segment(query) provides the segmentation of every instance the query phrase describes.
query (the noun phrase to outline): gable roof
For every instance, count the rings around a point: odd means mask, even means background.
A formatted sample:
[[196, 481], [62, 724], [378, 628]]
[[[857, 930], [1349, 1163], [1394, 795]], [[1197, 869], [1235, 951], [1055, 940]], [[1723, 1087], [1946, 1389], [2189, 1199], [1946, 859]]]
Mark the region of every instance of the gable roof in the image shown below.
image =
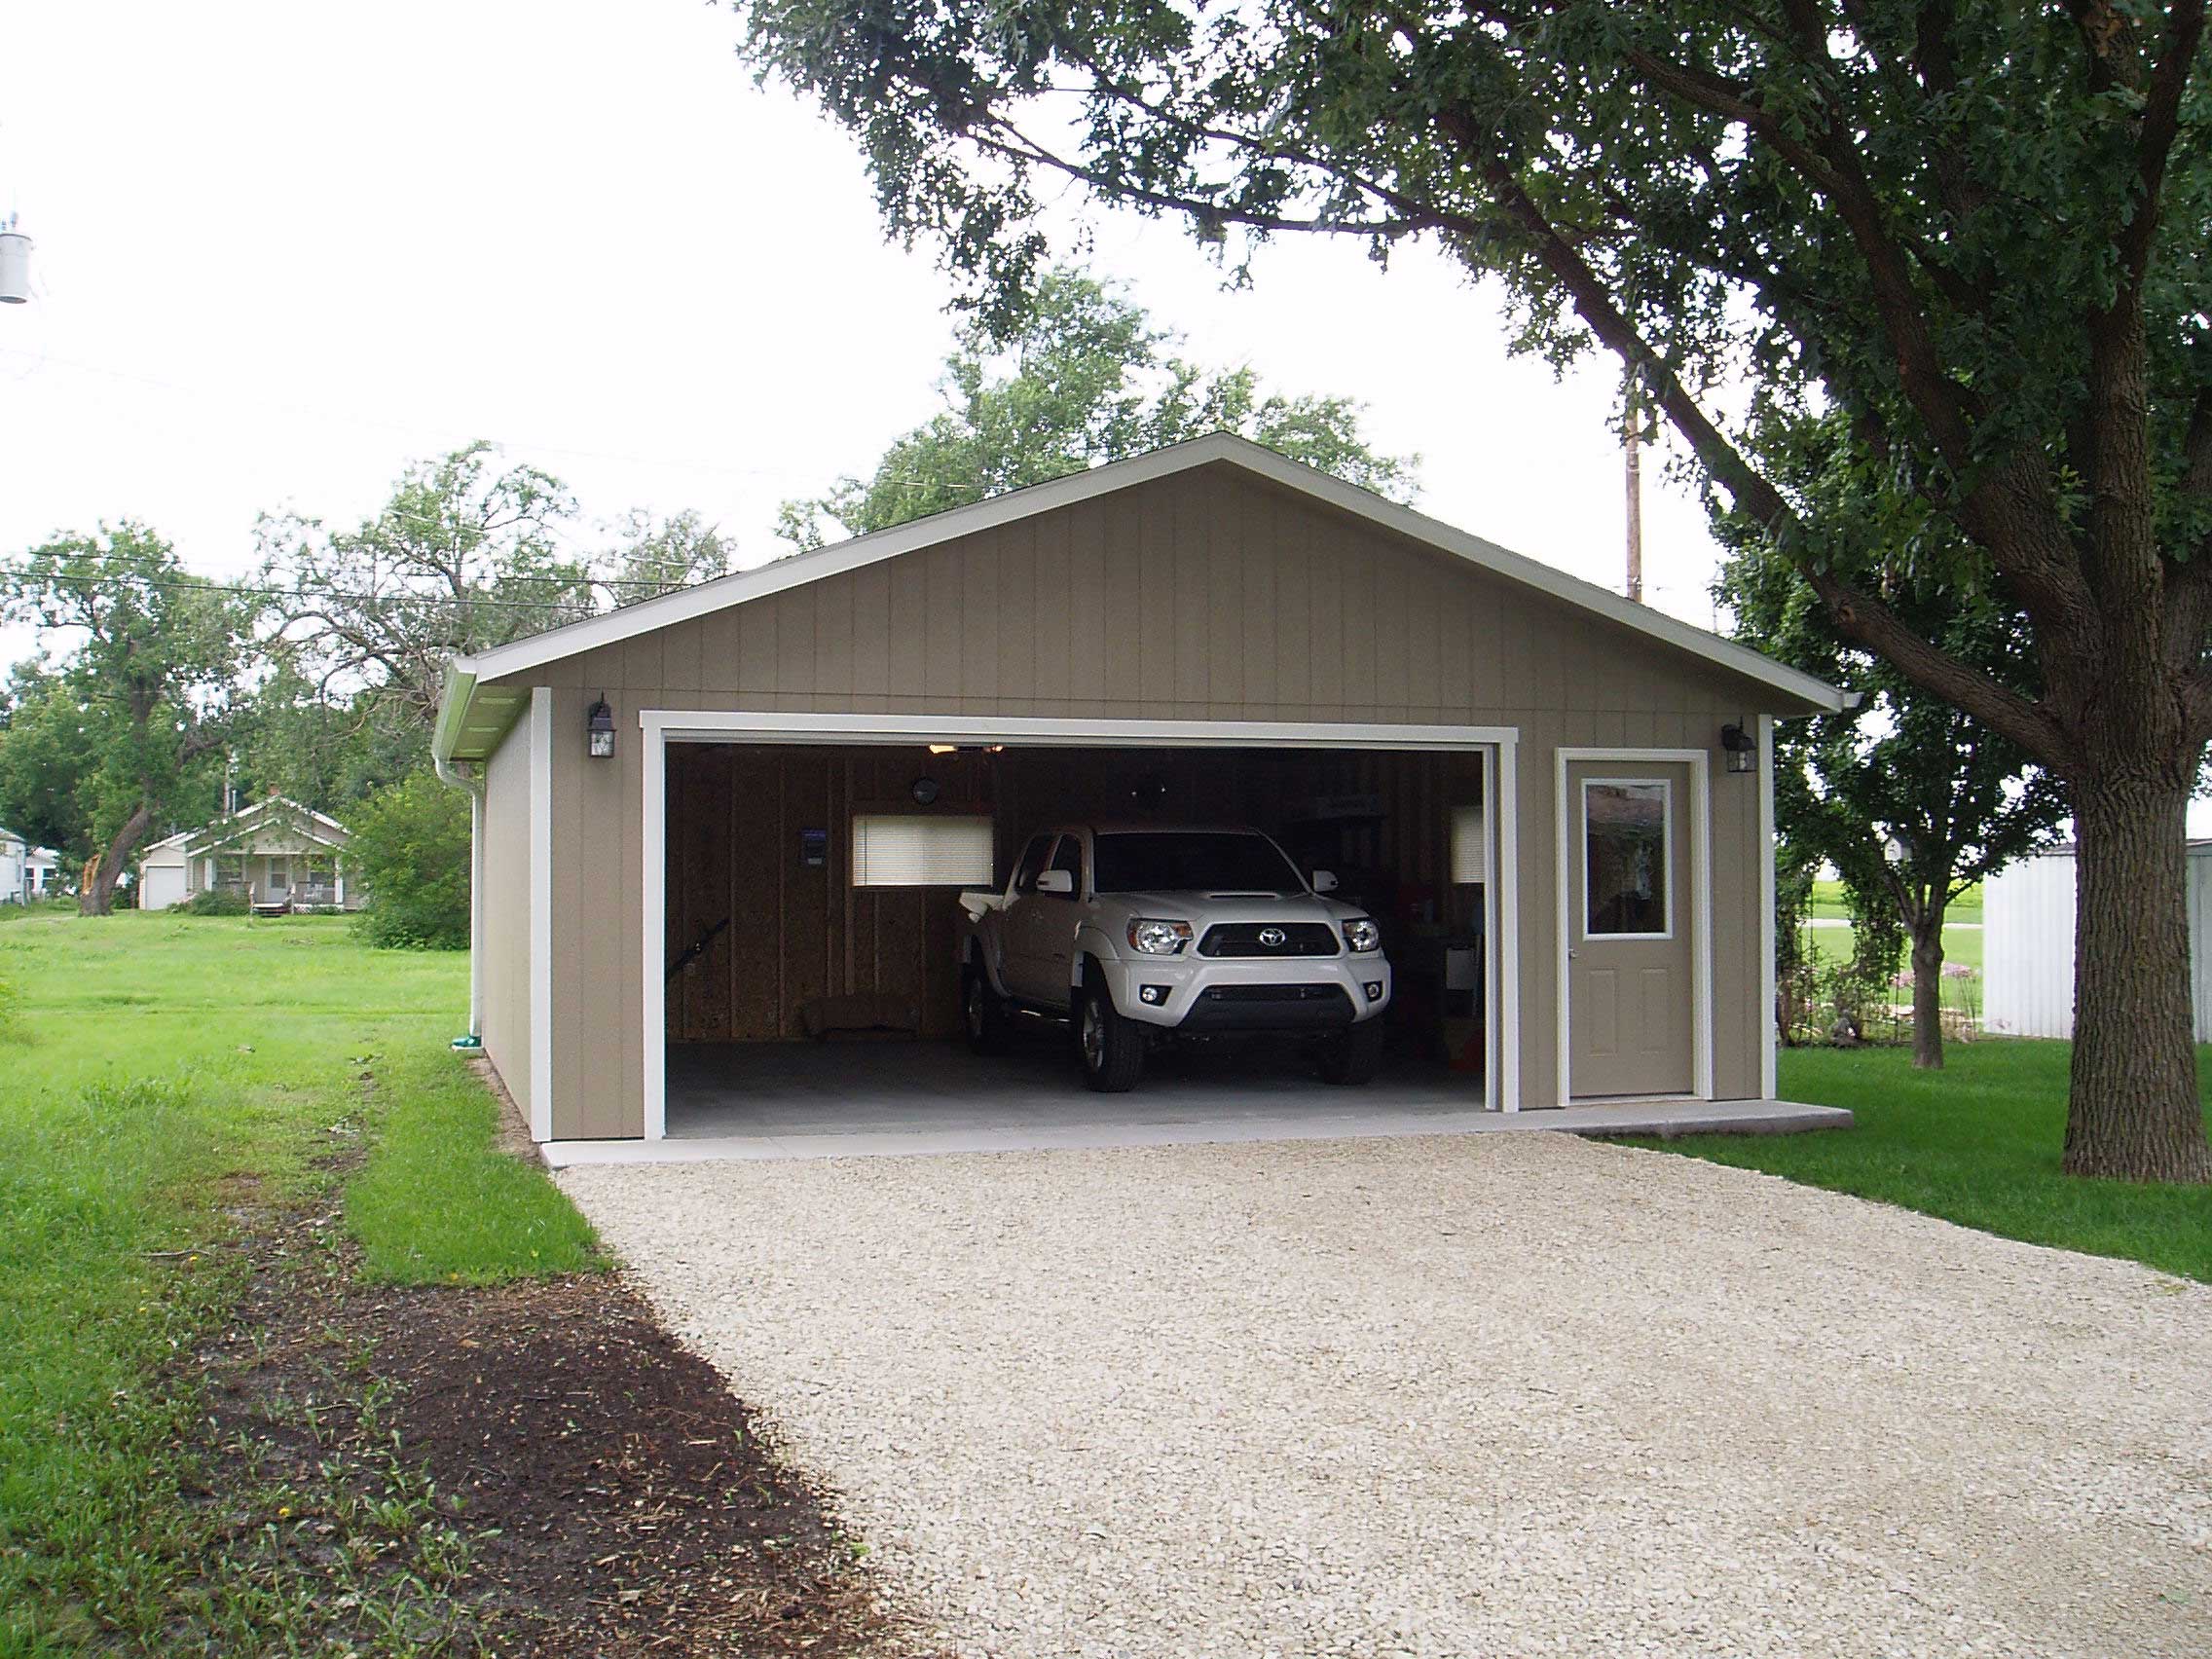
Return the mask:
[[466, 719], [477, 682], [515, 674], [924, 548], [1204, 466], [1226, 464], [1477, 567], [1819, 708], [1835, 712], [1851, 705], [1851, 695], [1763, 654], [1429, 517], [1229, 432], [1216, 433], [1013, 492], [662, 595], [449, 662], [432, 750], [441, 760], [495, 748], [521, 706], [516, 699], [503, 700], [500, 716], [487, 722]]
[[250, 833], [273, 809], [280, 806], [288, 811], [284, 828], [321, 845], [341, 846], [350, 834], [340, 822], [287, 796], [272, 795], [217, 819], [204, 826], [172, 833], [142, 848], [139, 857], [166, 848], [182, 845], [190, 852], [199, 852], [217, 842], [230, 840], [242, 833]]

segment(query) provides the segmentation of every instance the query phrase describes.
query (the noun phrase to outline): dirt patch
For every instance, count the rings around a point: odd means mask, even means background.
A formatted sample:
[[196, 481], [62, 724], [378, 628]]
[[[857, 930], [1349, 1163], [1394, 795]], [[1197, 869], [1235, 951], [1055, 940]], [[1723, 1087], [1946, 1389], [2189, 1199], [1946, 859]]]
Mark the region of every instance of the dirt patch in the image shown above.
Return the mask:
[[623, 1278], [611, 1272], [483, 1289], [360, 1287], [334, 1214], [266, 1220], [244, 1242], [250, 1283], [220, 1345], [204, 1354], [212, 1434], [201, 1502], [218, 1516], [220, 1605], [283, 1607], [292, 1642], [504, 1655], [883, 1652], [889, 1629], [825, 1502], [760, 1443], [753, 1416], [705, 1363], [679, 1346]]
[[497, 1106], [497, 1143], [501, 1151], [523, 1161], [543, 1166], [543, 1155], [534, 1137], [527, 1114], [506, 1087], [504, 1081], [488, 1056], [478, 1054], [467, 1060], [468, 1067], [493, 1096]]

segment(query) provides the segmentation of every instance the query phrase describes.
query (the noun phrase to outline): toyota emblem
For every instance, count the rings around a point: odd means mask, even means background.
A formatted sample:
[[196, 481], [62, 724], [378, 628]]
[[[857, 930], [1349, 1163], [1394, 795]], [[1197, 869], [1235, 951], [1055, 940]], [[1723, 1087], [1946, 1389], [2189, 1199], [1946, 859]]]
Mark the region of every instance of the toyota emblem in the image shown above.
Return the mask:
[[1287, 934], [1282, 928], [1271, 926], [1262, 929], [1257, 936], [1260, 943], [1269, 948], [1279, 948], [1287, 942]]

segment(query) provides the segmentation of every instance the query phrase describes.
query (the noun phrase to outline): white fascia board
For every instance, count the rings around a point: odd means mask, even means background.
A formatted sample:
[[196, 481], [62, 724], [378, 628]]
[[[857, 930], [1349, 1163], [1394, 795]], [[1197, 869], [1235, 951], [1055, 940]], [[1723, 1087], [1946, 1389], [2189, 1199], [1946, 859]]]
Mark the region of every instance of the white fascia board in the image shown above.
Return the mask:
[[438, 713], [433, 728], [431, 747], [433, 756], [438, 761], [449, 762], [453, 759], [466, 713], [478, 677], [463, 666], [469, 659], [457, 657], [446, 664]]
[[1228, 462], [1284, 488], [1447, 553], [1827, 711], [1847, 707], [1845, 692], [1740, 645], [1300, 463], [1234, 434], [1217, 433], [1008, 494], [673, 592], [450, 663], [435, 743], [450, 759], [469, 694], [477, 682], [527, 670], [949, 540], [1216, 462]]

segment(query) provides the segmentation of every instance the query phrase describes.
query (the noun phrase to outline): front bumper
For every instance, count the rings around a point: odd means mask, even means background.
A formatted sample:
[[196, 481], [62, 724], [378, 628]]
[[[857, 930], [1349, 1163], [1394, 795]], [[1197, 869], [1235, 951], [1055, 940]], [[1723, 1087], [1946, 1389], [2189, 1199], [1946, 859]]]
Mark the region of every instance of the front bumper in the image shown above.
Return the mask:
[[[1389, 1004], [1393, 982], [1389, 963], [1379, 953], [1309, 959], [1123, 958], [1100, 963], [1117, 1009], [1125, 1018], [1157, 1028], [1205, 1032], [1237, 1031], [1321, 1031], [1337, 1029], [1379, 1015]], [[1159, 1001], [1145, 1001], [1145, 987], [1161, 987]]]

